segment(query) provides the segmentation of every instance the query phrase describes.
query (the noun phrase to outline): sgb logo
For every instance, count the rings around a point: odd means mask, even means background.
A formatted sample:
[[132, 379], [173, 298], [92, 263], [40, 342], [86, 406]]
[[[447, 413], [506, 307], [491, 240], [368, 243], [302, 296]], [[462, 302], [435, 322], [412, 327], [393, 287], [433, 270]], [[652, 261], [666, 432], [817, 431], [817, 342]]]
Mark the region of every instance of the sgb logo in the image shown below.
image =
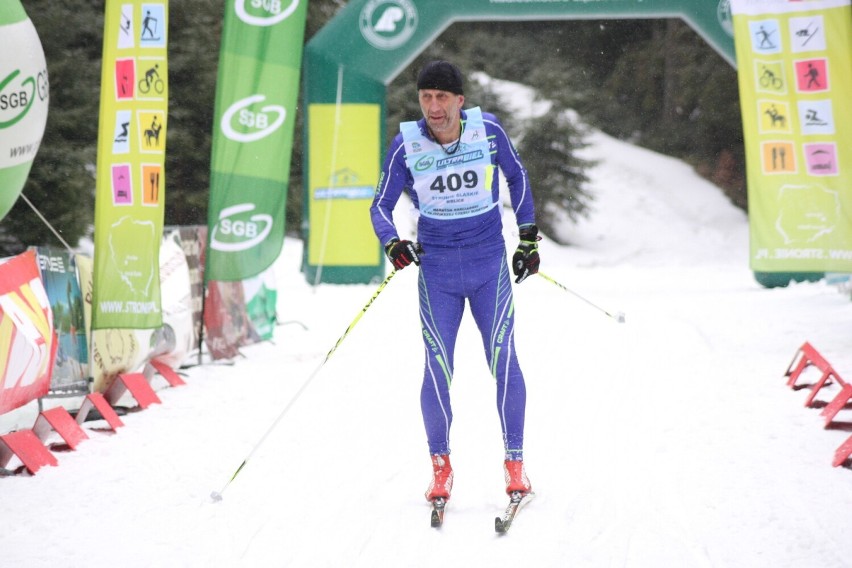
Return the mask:
[[[260, 103], [266, 100], [265, 95], [258, 94], [234, 102], [223, 115], [220, 124], [221, 130], [226, 137], [237, 142], [250, 142], [259, 140], [271, 134], [283, 124], [286, 117], [286, 109], [279, 105], [266, 105], [255, 111], [252, 107], [255, 103]], [[236, 117], [239, 127], [235, 129], [233, 122]]]
[[432, 167], [434, 163], [434, 157], [430, 156], [424, 156], [416, 162], [414, 169], [419, 172], [425, 171]]
[[214, 228], [211, 238], [211, 247], [216, 250], [227, 252], [234, 252], [247, 250], [263, 242], [271, 231], [273, 223], [272, 217], [267, 214], [256, 214], [249, 216], [245, 215], [255, 210], [255, 203], [244, 203], [225, 208], [220, 211], [219, 220]]
[[[246, 23], [250, 25], [263, 26], [272, 26], [284, 20], [292, 14], [299, 7], [299, 0], [291, 0], [288, 6], [282, 10], [282, 0], [235, 0], [235, 10], [239, 18]], [[253, 12], [264, 14], [259, 16], [250, 14], [246, 6], [247, 1]]]
[[46, 78], [46, 73], [38, 73], [39, 82], [37, 86], [34, 76], [20, 77], [21, 73], [20, 69], [16, 69], [0, 82], [0, 129], [7, 128], [17, 123], [25, 117], [38, 95], [43, 100], [47, 93]]

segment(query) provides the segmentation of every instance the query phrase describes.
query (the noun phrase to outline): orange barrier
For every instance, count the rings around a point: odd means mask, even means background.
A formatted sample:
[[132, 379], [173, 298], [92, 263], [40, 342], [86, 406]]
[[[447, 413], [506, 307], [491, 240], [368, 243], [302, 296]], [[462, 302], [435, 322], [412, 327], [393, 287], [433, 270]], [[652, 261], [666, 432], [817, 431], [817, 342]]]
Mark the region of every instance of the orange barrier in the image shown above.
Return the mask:
[[98, 411], [103, 419], [106, 420], [113, 431], [124, 425], [117, 414], [102, 394], [96, 392], [86, 396], [80, 408], [77, 413], [76, 418], [78, 425], [82, 425], [85, 421], [89, 413], [94, 409]]
[[[823, 428], [828, 428], [839, 412], [846, 408], [852, 398], [852, 384], [846, 383], [827, 360], [809, 343], [805, 342], [796, 352], [785, 373], [788, 387], [794, 388], [799, 377], [806, 368], [813, 366], [821, 370], [821, 375], [818, 381], [811, 386], [811, 391], [805, 402], [805, 407], [812, 407], [816, 396], [821, 389], [833, 380], [841, 387], [838, 393], [823, 409], [820, 414], [825, 419]], [[852, 435], [835, 451], [832, 465], [836, 467], [845, 464], [852, 454]]]
[[17, 456], [25, 467], [31, 474], [35, 474], [40, 468], [46, 465], [56, 466], [59, 462], [42, 443], [32, 430], [19, 430], [0, 437], [0, 467], [5, 468], [13, 457]]
[[72, 450], [76, 449], [77, 445], [88, 437], [79, 425], [64, 407], [56, 407], [41, 412], [36, 420], [33, 430], [37, 437], [43, 442], [47, 439], [48, 434], [52, 430], [58, 434]]
[[141, 408], [144, 409], [154, 403], [162, 403], [143, 373], [129, 373], [119, 375], [107, 390], [105, 397], [110, 404], [115, 406], [120, 398], [127, 392], [131, 394]]
[[791, 387], [795, 387], [796, 381], [804, 370], [810, 366], [814, 366], [822, 371], [821, 377], [811, 388], [811, 392], [805, 402], [805, 407], [811, 407], [815, 398], [819, 391], [832, 379], [836, 380], [838, 384], [845, 387], [847, 384], [820, 353], [807, 342], [805, 342], [796, 353], [784, 375], [788, 378], [787, 385]]

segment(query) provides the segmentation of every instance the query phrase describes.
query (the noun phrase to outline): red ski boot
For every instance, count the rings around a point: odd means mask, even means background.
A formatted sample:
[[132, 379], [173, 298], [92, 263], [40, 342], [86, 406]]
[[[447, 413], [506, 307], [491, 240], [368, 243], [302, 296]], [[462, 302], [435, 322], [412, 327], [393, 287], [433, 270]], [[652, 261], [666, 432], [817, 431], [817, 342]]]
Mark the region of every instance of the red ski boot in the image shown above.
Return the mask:
[[449, 500], [452, 488], [453, 480], [453, 473], [448, 454], [443, 455], [432, 455], [433, 478], [425, 494], [426, 499], [431, 502], [438, 498]]
[[531, 492], [531, 484], [526, 474], [523, 461], [511, 460], [506, 460], [504, 463], [504, 472], [506, 484], [506, 494], [511, 495], [515, 492], [520, 492], [523, 496]]

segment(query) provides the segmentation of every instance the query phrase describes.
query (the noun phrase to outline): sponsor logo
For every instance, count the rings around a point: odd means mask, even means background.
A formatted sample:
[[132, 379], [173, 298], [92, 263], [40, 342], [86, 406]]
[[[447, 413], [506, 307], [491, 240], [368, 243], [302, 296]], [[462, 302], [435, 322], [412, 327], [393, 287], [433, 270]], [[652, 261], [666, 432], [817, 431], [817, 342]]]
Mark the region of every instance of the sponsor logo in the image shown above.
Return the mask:
[[411, 0], [370, 0], [361, 10], [359, 24], [362, 35], [369, 44], [378, 49], [387, 50], [396, 49], [405, 43], [413, 34], [417, 26], [418, 20], [417, 10]]
[[294, 13], [298, 7], [300, 0], [291, 0], [288, 6], [282, 9], [282, 4], [286, 2], [281, 0], [237, 0], [234, 4], [235, 12], [240, 19], [247, 24], [257, 26], [272, 26], [277, 24], [284, 20]]
[[374, 192], [373, 187], [359, 183], [359, 177], [357, 172], [347, 167], [344, 167], [334, 172], [330, 179], [331, 186], [325, 187], [318, 187], [313, 190], [313, 196], [315, 200], [338, 199], [354, 200], [361, 199], [372, 199]]
[[[286, 116], [286, 109], [279, 105], [266, 105], [257, 110], [252, 107], [256, 103], [261, 103], [266, 99], [265, 95], [257, 94], [237, 101], [231, 105], [221, 118], [220, 128], [226, 137], [237, 142], [250, 142], [259, 140], [268, 136], [278, 129], [284, 123]], [[234, 118], [237, 117], [238, 126], [234, 126]]]
[[443, 159], [437, 161], [437, 168], [441, 169], [465, 163], [476, 160], [479, 160], [483, 158], [483, 153], [480, 149], [475, 151]]
[[421, 172], [426, 170], [432, 167], [434, 163], [434, 157], [430, 156], [424, 156], [417, 161], [414, 167], [415, 171]]
[[347, 187], [317, 188], [314, 191], [314, 200], [331, 199], [345, 199], [349, 200], [358, 199], [373, 199], [374, 191], [371, 186], [351, 186]]
[[32, 76], [21, 77], [21, 71], [17, 69], [0, 81], [0, 129], [11, 127], [20, 121], [27, 115], [37, 96], [43, 100], [42, 92], [47, 93], [46, 74], [38, 73], [39, 82], [37, 87], [36, 78]]
[[215, 250], [226, 252], [234, 252], [245, 251], [258, 245], [264, 241], [271, 231], [273, 224], [272, 215], [264, 214], [250, 214], [257, 207], [252, 203], [244, 203], [221, 209], [219, 219], [214, 228], [211, 238], [211, 247]]

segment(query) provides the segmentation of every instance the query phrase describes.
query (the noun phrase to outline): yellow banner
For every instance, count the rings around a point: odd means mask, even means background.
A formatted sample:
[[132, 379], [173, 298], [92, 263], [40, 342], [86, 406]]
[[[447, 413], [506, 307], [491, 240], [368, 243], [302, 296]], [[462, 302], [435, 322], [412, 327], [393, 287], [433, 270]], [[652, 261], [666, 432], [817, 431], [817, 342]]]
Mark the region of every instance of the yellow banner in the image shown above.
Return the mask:
[[92, 323], [94, 329], [121, 328], [154, 328], [162, 325], [158, 263], [163, 224], [165, 196], [165, 176], [164, 167], [167, 132], [168, 76], [167, 44], [168, 20], [168, 0], [106, 0], [96, 188], [94, 277]]
[[[379, 138], [380, 134], [380, 106], [372, 104], [313, 104], [309, 106], [310, 156], [309, 218], [313, 220], [308, 243], [308, 263], [318, 266], [377, 266], [381, 260], [368, 211], [378, 182], [377, 164], [381, 162]], [[327, 152], [326, 148], [334, 148], [334, 152]]]
[[763, 272], [852, 272], [852, 128], [852, 107], [849, 103], [849, 94], [852, 90], [852, 10], [849, 0], [731, 0], [733, 16], [746, 153], [751, 236], [750, 265], [753, 270]]

